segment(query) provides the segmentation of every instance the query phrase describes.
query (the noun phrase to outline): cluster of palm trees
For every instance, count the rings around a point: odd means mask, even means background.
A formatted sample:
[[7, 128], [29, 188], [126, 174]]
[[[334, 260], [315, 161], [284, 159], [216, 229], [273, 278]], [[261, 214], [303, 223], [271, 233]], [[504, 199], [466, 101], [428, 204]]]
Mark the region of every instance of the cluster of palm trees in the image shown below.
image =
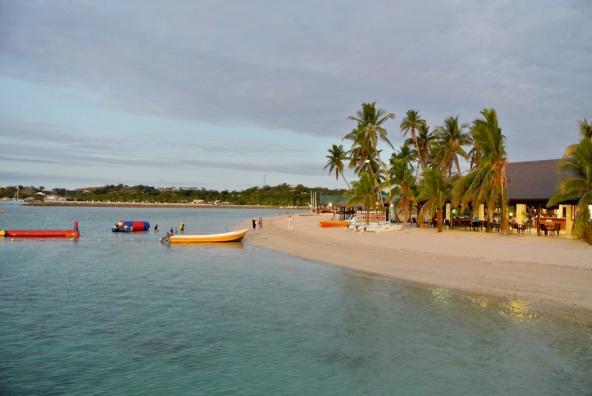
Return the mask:
[[[347, 183], [350, 204], [360, 204], [369, 209], [377, 207], [383, 208], [385, 201], [396, 205], [405, 223], [409, 221], [412, 208], [416, 207], [420, 225], [425, 217], [436, 215], [439, 233], [443, 230], [443, 215], [447, 202], [462, 210], [471, 209], [476, 216], [482, 204], [486, 212], [488, 224], [494, 221], [494, 214], [499, 214], [501, 232], [508, 232], [509, 225], [507, 187], [507, 159], [505, 142], [495, 109], [483, 108], [479, 117], [469, 124], [460, 123], [458, 115], [445, 118], [443, 123], [432, 130], [416, 109], [408, 110], [400, 124], [400, 131], [405, 139], [400, 147], [395, 149], [389, 139], [385, 123], [395, 118], [395, 114], [376, 107], [374, 103], [362, 103], [362, 109], [349, 118], [356, 125], [342, 140], [352, 143], [348, 150], [341, 145], [333, 145], [328, 151], [326, 168]], [[584, 119], [580, 123], [581, 142], [567, 148], [561, 167], [569, 176], [564, 179], [555, 196], [548, 202], [549, 207], [567, 201], [578, 201], [578, 214], [575, 225], [576, 235], [592, 243], [592, 223], [588, 206], [592, 204], [592, 123]], [[347, 165], [358, 179], [350, 184], [345, 179], [344, 170]], [[383, 146], [393, 150], [388, 163], [382, 160]], [[464, 174], [461, 164], [466, 164]]]
[[592, 204], [592, 123], [585, 119], [579, 122], [580, 130], [580, 139], [579, 143], [571, 145], [567, 148], [560, 164], [560, 169], [564, 172], [565, 176], [557, 189], [556, 193], [549, 201], [547, 205], [549, 207], [554, 206], [562, 202], [568, 201], [577, 202], [577, 214], [574, 226], [574, 231], [576, 236], [592, 244], [592, 220], [589, 209]]
[[[395, 117], [394, 113], [376, 108], [376, 103], [363, 103], [362, 108], [356, 115], [348, 118], [357, 124], [343, 139], [352, 143], [347, 151], [342, 145], [333, 145], [328, 153], [326, 168], [338, 178], [344, 178], [345, 164], [359, 178], [348, 186], [351, 204], [362, 204], [365, 208], [383, 207], [385, 199], [397, 205], [405, 223], [409, 221], [412, 206], [417, 205], [419, 221], [427, 216], [437, 215], [439, 232], [443, 229], [443, 212], [447, 201], [457, 206], [478, 208], [481, 203], [487, 205], [490, 221], [496, 208], [501, 206], [502, 225], [502, 229], [507, 229], [506, 168], [506, 156], [504, 138], [499, 127], [495, 110], [485, 108], [481, 113], [482, 117], [476, 120], [470, 125], [461, 123], [458, 116], [448, 117], [443, 123], [432, 130], [416, 109], [408, 110], [399, 126], [405, 140], [400, 148], [395, 149], [389, 139], [385, 123]], [[383, 162], [381, 144], [394, 150], [388, 162]], [[461, 164], [464, 159], [469, 165], [468, 173], [462, 175]]]

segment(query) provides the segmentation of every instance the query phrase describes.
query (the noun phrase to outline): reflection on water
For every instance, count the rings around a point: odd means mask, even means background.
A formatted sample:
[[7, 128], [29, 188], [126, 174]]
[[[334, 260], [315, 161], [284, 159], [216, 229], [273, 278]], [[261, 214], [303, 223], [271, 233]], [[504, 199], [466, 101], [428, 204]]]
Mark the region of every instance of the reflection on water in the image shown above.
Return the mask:
[[473, 296], [467, 295], [466, 298], [473, 303], [480, 306], [482, 308], [486, 308], [489, 306], [490, 302], [490, 298], [485, 296]]
[[184, 243], [162, 244], [171, 249], [194, 250], [202, 250], [206, 249], [219, 250], [240, 250], [244, 248], [243, 242], [233, 242], [211, 243], [205, 243]]
[[501, 315], [511, 320], [518, 321], [527, 321], [537, 319], [537, 314], [530, 310], [526, 302], [519, 300], [511, 300], [500, 305], [501, 310], [500, 313]]
[[433, 288], [431, 291], [434, 302], [438, 303], [442, 303], [446, 304], [450, 303], [453, 296], [450, 290], [445, 288]]

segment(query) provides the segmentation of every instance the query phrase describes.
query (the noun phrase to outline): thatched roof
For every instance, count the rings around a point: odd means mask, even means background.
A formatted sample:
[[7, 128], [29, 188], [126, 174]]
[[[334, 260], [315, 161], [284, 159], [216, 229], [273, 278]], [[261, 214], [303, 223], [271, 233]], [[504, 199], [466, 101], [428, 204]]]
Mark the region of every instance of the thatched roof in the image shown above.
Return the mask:
[[555, 192], [562, 178], [562, 175], [558, 168], [560, 159], [552, 159], [550, 160], [529, 161], [508, 163], [507, 173], [508, 179], [508, 197], [511, 202], [537, 202], [546, 203]]

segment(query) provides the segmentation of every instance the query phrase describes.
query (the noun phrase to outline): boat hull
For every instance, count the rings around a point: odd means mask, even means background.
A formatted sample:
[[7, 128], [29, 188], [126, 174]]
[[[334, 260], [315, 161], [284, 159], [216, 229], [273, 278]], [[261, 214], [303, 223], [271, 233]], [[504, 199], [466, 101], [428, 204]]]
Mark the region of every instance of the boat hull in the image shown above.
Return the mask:
[[177, 244], [178, 243], [203, 243], [236, 242], [241, 241], [247, 233], [249, 229], [244, 229], [242, 230], [229, 232], [227, 233], [214, 234], [198, 235], [175, 235], [168, 237], [168, 242]]
[[79, 238], [79, 231], [71, 230], [4, 230], [4, 237], [29, 238]]
[[342, 221], [332, 220], [330, 221], [320, 221], [320, 227], [325, 228], [342, 228], [347, 227], [350, 223], [350, 221]]

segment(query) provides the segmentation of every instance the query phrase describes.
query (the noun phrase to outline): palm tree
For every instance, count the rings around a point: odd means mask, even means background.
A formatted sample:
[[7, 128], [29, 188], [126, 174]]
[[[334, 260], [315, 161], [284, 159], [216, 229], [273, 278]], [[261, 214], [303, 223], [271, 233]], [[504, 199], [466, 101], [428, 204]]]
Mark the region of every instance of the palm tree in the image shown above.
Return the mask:
[[442, 126], [438, 126], [434, 131], [435, 144], [434, 147], [434, 160], [442, 169], [446, 171], [448, 179], [452, 177], [452, 169], [455, 165], [457, 177], [461, 175], [459, 160], [459, 156], [467, 160], [467, 154], [463, 146], [470, 144], [471, 140], [470, 135], [463, 131], [467, 126], [466, 124], [459, 125], [458, 116], [446, 118]]
[[419, 188], [419, 193], [416, 200], [423, 203], [420, 211], [423, 217], [428, 213], [425, 212], [436, 212], [438, 224], [438, 232], [442, 232], [443, 228], [443, 210], [450, 197], [452, 185], [445, 177], [442, 170], [437, 167], [431, 167], [426, 169], [423, 173]]
[[410, 133], [412, 141], [416, 148], [418, 155], [418, 159], [420, 163], [422, 170], [425, 170], [426, 163], [422, 157], [420, 148], [418, 144], [417, 133], [421, 127], [426, 125], [426, 121], [422, 119], [417, 111], [413, 109], [409, 109], [406, 114], [400, 125], [401, 131], [404, 137], [409, 133]]
[[406, 145], [412, 146], [411, 151], [418, 164], [417, 170], [424, 169], [419, 165], [424, 164], [424, 167], [429, 166], [432, 162], [433, 153], [435, 141], [435, 137], [433, 131], [432, 132], [426, 122], [419, 127], [415, 143], [411, 137], [405, 140]]
[[480, 162], [481, 152], [480, 148], [478, 146], [478, 142], [475, 141], [474, 136], [474, 128], [471, 128], [469, 136], [470, 140], [470, 143], [472, 146], [470, 150], [467, 154], [470, 165], [470, 170], [472, 170], [478, 166]]
[[580, 131], [581, 136], [583, 139], [587, 139], [592, 140], [592, 122], [591, 122], [586, 119], [584, 119], [579, 121]]
[[559, 165], [559, 169], [564, 172], [565, 176], [558, 187], [556, 192], [547, 203], [547, 207], [554, 206], [565, 201], [577, 201], [578, 213], [574, 225], [574, 229], [576, 236], [592, 244], [592, 222], [589, 210], [589, 205], [592, 205], [592, 140], [584, 136], [580, 143], [570, 146], [571, 149], [567, 151]]
[[479, 164], [472, 169], [467, 175], [458, 179], [453, 190], [453, 204], [460, 204], [464, 207], [471, 202], [474, 208], [484, 202], [488, 209], [488, 219], [490, 223], [493, 219], [493, 213], [498, 204], [501, 208], [501, 232], [508, 232], [507, 174], [506, 176], [507, 163], [505, 147], [505, 138], [499, 126], [495, 109], [483, 109], [481, 113], [483, 118], [475, 120], [473, 124], [473, 144], [479, 148], [480, 156]]
[[361, 204], [367, 210], [376, 207], [375, 183], [373, 179], [367, 172], [360, 173], [360, 180], [352, 182], [352, 189], [345, 194], [349, 197], [349, 204]]
[[348, 159], [346, 152], [343, 147], [343, 145], [337, 145], [333, 144], [331, 148], [328, 151], [327, 162], [323, 169], [329, 168], [329, 174], [335, 172], [336, 180], [340, 180], [339, 179], [340, 174], [346, 185], [349, 190], [350, 186], [345, 177], [343, 173], [344, 167], [344, 161]]
[[357, 122], [357, 127], [344, 137], [344, 139], [353, 140], [360, 134], [366, 135], [370, 140], [373, 147], [377, 147], [378, 141], [379, 139], [387, 143], [390, 147], [394, 147], [387, 137], [387, 130], [382, 125], [389, 119], [395, 119], [395, 114], [382, 109], [376, 109], [375, 101], [371, 103], [362, 103], [362, 109], [356, 112], [356, 116], [349, 116], [348, 119]]
[[391, 195], [399, 195], [398, 207], [403, 211], [403, 226], [405, 226], [409, 218], [410, 207], [415, 197], [415, 185], [416, 179], [413, 174], [413, 169], [412, 165], [413, 158], [411, 149], [405, 142], [399, 152], [392, 155], [390, 161], [391, 165], [390, 169], [391, 173], [392, 182], [395, 186], [391, 191]]
[[344, 136], [344, 139], [352, 140], [352, 147], [350, 150], [350, 160], [349, 167], [353, 169], [359, 176], [362, 172], [368, 173], [375, 187], [375, 193], [379, 201], [383, 202], [381, 191], [381, 172], [387, 174], [386, 169], [380, 170], [381, 166], [384, 168], [385, 164], [380, 160], [380, 151], [378, 148], [378, 141], [382, 140], [392, 147], [392, 143], [388, 140], [387, 131], [383, 125], [387, 120], [395, 118], [395, 113], [390, 113], [383, 109], [376, 109], [375, 101], [371, 103], [362, 103], [362, 109], [357, 112], [356, 116], [350, 116], [349, 119], [357, 123], [356, 127], [349, 133]]

